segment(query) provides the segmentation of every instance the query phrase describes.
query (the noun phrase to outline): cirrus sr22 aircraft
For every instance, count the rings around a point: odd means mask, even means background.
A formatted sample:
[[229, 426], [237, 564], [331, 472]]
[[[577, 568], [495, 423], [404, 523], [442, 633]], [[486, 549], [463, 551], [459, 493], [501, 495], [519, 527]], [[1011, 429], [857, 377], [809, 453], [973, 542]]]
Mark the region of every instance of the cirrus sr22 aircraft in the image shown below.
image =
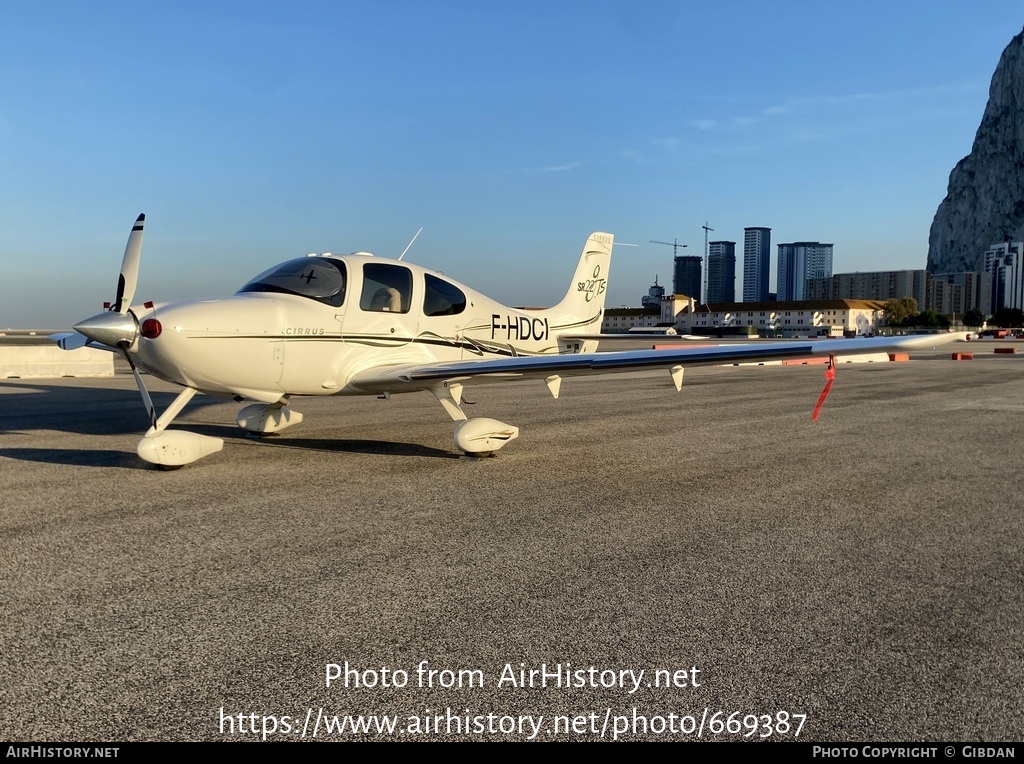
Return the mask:
[[[454, 441], [467, 455], [490, 455], [518, 436], [518, 428], [492, 419], [466, 417], [461, 396], [466, 385], [514, 379], [537, 379], [557, 399], [562, 377], [659, 367], [668, 370], [677, 390], [681, 387], [684, 366], [836, 355], [935, 345], [939, 337], [875, 338], [596, 353], [613, 242], [611, 233], [594, 233], [588, 238], [564, 299], [546, 311], [509, 308], [436, 272], [412, 264], [361, 253], [315, 255], [289, 260], [255, 277], [232, 296], [131, 306], [137, 283], [145, 215], [138, 216], [123, 258], [116, 298], [109, 310], [75, 325], [76, 332], [52, 336], [66, 350], [87, 346], [118, 350], [130, 364], [152, 424], [136, 448], [141, 458], [165, 468], [177, 468], [223, 449], [222, 439], [167, 427], [197, 392], [248, 402], [235, 418], [242, 430], [257, 435], [276, 433], [301, 421], [302, 415], [289, 407], [292, 397], [315, 395], [376, 395], [430, 391], [456, 424]], [[184, 388], [159, 417], [138, 369]]]

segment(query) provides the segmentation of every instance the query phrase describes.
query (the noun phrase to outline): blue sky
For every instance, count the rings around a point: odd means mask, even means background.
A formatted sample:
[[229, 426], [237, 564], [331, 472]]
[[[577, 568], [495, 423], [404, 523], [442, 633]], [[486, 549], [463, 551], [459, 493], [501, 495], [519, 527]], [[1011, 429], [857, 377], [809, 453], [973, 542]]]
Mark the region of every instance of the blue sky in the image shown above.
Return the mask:
[[396, 257], [421, 225], [425, 229], [407, 256], [510, 304], [549, 305], [563, 294], [586, 235], [602, 229], [635, 246], [615, 249], [607, 305], [636, 304], [655, 276], [670, 285], [672, 250], [648, 240], [687, 242], [686, 254], [702, 254], [704, 220], [715, 229], [712, 238], [742, 242], [744, 226], [771, 226], [774, 243], [814, 239], [835, 243], [835, 272], [924, 267], [930, 223], [955, 163], [969, 152], [1000, 52], [1024, 24], [1024, 8], [1017, 0], [831, 3], [815, 2], [468, 2], [41, 2], [7, 3], [0, 24], [0, 327], [62, 328], [97, 311], [113, 295], [127, 233], [138, 212], [148, 214], [138, 300], [227, 294], [273, 263], [310, 252], [365, 250]]

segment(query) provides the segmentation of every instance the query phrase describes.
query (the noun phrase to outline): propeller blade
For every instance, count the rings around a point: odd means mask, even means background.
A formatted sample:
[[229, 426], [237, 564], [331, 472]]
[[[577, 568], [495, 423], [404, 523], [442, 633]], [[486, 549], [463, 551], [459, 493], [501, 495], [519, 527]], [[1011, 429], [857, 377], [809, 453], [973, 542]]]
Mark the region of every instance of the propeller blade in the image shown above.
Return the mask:
[[78, 332], [62, 333], [49, 335], [49, 339], [57, 343], [62, 350], [74, 350], [83, 347], [89, 342], [89, 338]]
[[128, 311], [136, 290], [141, 252], [145, 214], [139, 214], [128, 239], [119, 277], [116, 298], [111, 309], [122, 314]]
[[129, 365], [135, 378], [136, 383], [150, 418], [151, 426], [156, 428], [157, 418], [155, 407], [142, 378], [128, 351], [129, 343], [121, 342], [118, 346]]
[[157, 418], [155, 407], [140, 374], [133, 365], [132, 369], [137, 385], [150, 418], [151, 426], [156, 428]]

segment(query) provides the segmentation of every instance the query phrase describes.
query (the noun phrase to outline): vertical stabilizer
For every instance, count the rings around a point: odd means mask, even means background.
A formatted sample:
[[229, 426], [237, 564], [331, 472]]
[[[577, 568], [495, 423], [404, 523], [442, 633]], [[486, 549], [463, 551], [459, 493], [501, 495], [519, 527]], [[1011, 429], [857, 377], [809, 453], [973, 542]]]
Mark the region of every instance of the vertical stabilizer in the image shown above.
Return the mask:
[[613, 240], [612, 233], [594, 232], [587, 240], [567, 292], [562, 301], [547, 311], [558, 331], [599, 333], [603, 313]]

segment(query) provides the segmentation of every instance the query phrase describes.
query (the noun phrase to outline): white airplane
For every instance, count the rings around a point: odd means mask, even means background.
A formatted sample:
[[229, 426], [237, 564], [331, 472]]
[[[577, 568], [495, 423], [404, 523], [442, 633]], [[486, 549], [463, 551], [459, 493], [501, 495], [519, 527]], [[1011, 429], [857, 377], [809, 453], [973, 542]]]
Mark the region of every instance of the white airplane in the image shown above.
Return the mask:
[[[132, 229], [122, 263], [116, 298], [109, 310], [78, 323], [74, 332], [52, 336], [66, 350], [89, 345], [120, 351], [131, 367], [152, 424], [136, 448], [141, 459], [165, 468], [177, 468], [223, 449], [223, 439], [167, 428], [197, 392], [249, 402], [235, 417], [245, 432], [261, 435], [278, 432], [303, 420], [290, 406], [292, 397], [315, 395], [373, 395], [385, 398], [398, 393], [430, 391], [455, 423], [455, 443], [469, 456], [490, 455], [518, 436], [518, 428], [492, 419], [467, 417], [461, 402], [465, 385], [513, 379], [539, 379], [557, 399], [562, 377], [657, 367], [668, 369], [677, 390], [681, 389], [684, 366], [865, 353], [896, 348], [929, 347], [964, 335], [839, 340], [596, 353], [614, 236], [603, 232], [589, 236], [564, 299], [546, 311], [509, 308], [441, 274], [412, 264], [362, 253], [312, 255], [289, 260], [254, 277], [233, 296], [131, 306], [137, 283], [145, 215], [140, 215]], [[184, 388], [159, 417], [138, 369]]]

